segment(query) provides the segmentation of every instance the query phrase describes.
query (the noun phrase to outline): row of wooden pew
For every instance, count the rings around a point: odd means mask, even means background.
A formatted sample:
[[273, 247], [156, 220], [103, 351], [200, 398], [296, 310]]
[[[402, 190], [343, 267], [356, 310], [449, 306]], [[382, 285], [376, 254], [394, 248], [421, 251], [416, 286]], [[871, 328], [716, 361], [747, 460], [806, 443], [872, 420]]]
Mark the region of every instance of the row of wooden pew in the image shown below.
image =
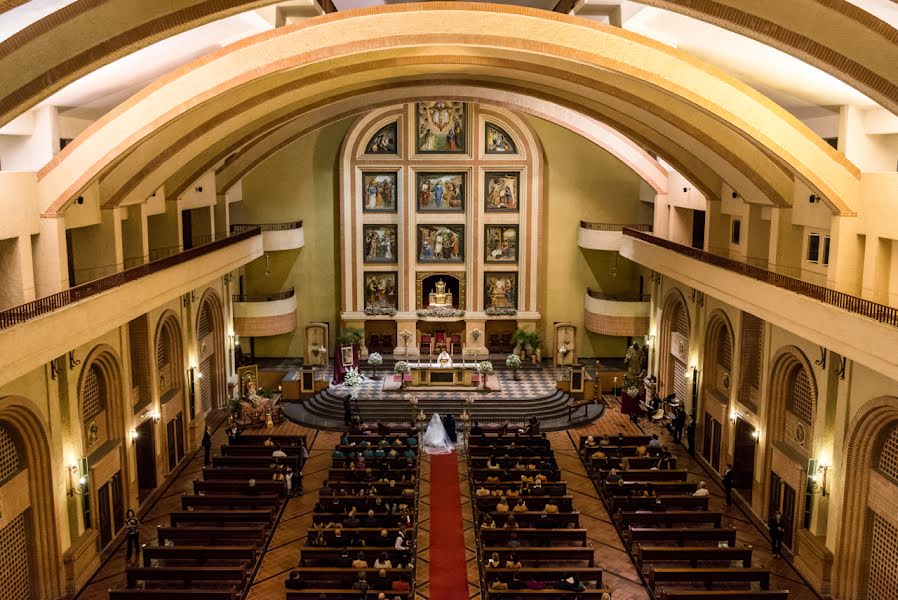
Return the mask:
[[276, 459], [271, 456], [274, 448], [264, 445], [262, 436], [239, 436], [230, 444], [222, 447], [221, 456], [214, 456], [212, 466], [203, 468], [203, 479], [194, 481], [192, 494], [181, 497], [181, 510], [170, 513], [169, 524], [157, 526], [157, 543], [143, 546], [141, 564], [127, 568], [124, 588], [109, 590], [110, 600], [147, 600], [152, 598], [206, 600], [235, 600], [241, 597], [250, 582], [286, 500], [286, 482], [273, 478], [288, 466], [299, 469], [305, 440], [303, 436], [268, 436], [287, 454], [287, 458]]
[[[329, 600], [376, 598], [383, 592], [388, 599], [409, 600], [414, 597], [415, 552], [414, 545], [417, 524], [419, 463], [416, 430], [404, 426], [382, 427], [360, 435], [343, 434], [335, 450], [343, 454], [343, 458], [333, 458], [326, 483], [319, 491], [319, 497], [313, 511], [313, 521], [299, 555], [293, 583], [285, 584], [287, 600], [316, 600], [323, 595]], [[395, 449], [401, 459], [366, 457], [362, 463], [357, 457], [367, 448]], [[396, 540], [400, 530], [406, 530], [404, 548], [397, 547]], [[375, 567], [377, 560], [389, 560], [388, 568]], [[404, 455], [409, 449], [415, 453], [414, 461]], [[364, 561], [365, 566], [349, 564], [358, 560]]]
[[[474, 507], [479, 559], [481, 563], [482, 597], [519, 599], [532, 598], [590, 598], [601, 599], [606, 590], [602, 583], [602, 569], [595, 565], [595, 548], [587, 541], [587, 530], [580, 525], [579, 515], [560, 475], [551, 446], [544, 436], [525, 437], [488, 431], [481, 436], [473, 436], [469, 443], [468, 470]], [[504, 498], [508, 511], [498, 510]], [[519, 499], [523, 499], [523, 505], [515, 509]], [[512, 468], [519, 464], [528, 468]], [[490, 469], [487, 464], [499, 466]]]
[[638, 567], [642, 572], [655, 597], [664, 600], [786, 600], [789, 591], [770, 590], [770, 571], [752, 567], [752, 546], [737, 543], [736, 528], [724, 524], [722, 512], [709, 510], [709, 495], [696, 496], [697, 484], [687, 481], [686, 470], [647, 468], [638, 462], [636, 449], [649, 443], [649, 436], [627, 436], [622, 440], [615, 438], [599, 449], [607, 456], [628, 458], [630, 469], [613, 472], [604, 458], [595, 458], [596, 447], [590, 447], [585, 436], [580, 439], [580, 456]]

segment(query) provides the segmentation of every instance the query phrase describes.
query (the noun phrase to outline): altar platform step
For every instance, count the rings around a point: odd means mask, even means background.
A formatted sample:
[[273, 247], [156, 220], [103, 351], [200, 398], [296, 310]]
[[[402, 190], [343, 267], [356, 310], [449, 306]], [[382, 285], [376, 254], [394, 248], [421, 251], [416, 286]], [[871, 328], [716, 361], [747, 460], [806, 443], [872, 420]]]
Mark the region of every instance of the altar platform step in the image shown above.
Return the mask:
[[[543, 397], [520, 399], [512, 399], [505, 397], [491, 397], [487, 394], [477, 395], [474, 404], [470, 407], [464, 404], [465, 393], [458, 394], [446, 393], [437, 397], [415, 394], [418, 399], [418, 410], [422, 410], [428, 418], [434, 413], [460, 415], [463, 410], [467, 409], [475, 421], [482, 424], [497, 424], [507, 421], [514, 423], [524, 423], [529, 417], [534, 416], [539, 419], [543, 430], [560, 430], [589, 423], [601, 417], [604, 411], [604, 404], [588, 405], [585, 415], [582, 407], [576, 411], [576, 416], [569, 418], [569, 405], [571, 398], [566, 392], [556, 391]], [[284, 404], [284, 411], [287, 418], [300, 424], [321, 429], [343, 430], [343, 396], [328, 389], [302, 402]], [[391, 398], [367, 399], [361, 396], [358, 401], [358, 413], [363, 422], [408, 423], [411, 416], [411, 406], [398, 394]]]

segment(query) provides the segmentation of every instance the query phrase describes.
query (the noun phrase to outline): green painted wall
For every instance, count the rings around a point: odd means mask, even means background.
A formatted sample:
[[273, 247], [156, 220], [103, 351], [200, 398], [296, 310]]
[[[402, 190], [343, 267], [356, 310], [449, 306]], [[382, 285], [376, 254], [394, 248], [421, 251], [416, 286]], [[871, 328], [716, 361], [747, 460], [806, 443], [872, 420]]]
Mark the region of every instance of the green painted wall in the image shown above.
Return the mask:
[[548, 121], [530, 116], [525, 118], [537, 133], [544, 150], [544, 227], [547, 237], [542, 246], [547, 285], [542, 301], [543, 339], [550, 341], [554, 322], [568, 321], [577, 325], [580, 343], [579, 354], [585, 357], [623, 356], [626, 349], [626, 339], [589, 333], [584, 329], [584, 298], [587, 287], [610, 293], [636, 294], [639, 284], [639, 273], [635, 264], [618, 256], [616, 276], [612, 276], [612, 266], [616, 253], [580, 249], [577, 244], [579, 221], [618, 223], [651, 223], [652, 205], [639, 201], [639, 178], [633, 171], [607, 152], [580, 136]]
[[271, 276], [267, 279], [264, 274], [266, 265], [264, 256], [246, 266], [246, 290], [262, 294], [295, 288], [297, 296], [298, 325], [296, 331], [285, 335], [255, 338], [256, 356], [268, 357], [303, 356], [304, 327], [311, 322], [328, 322], [331, 326], [330, 348], [339, 319], [339, 301], [340, 295], [338, 243], [339, 220], [338, 213], [338, 192], [339, 154], [342, 141], [352, 121], [347, 119], [328, 126], [301, 138], [263, 163], [243, 179], [243, 201], [231, 206], [231, 222], [284, 222], [303, 219], [305, 242], [303, 249], [269, 253]]

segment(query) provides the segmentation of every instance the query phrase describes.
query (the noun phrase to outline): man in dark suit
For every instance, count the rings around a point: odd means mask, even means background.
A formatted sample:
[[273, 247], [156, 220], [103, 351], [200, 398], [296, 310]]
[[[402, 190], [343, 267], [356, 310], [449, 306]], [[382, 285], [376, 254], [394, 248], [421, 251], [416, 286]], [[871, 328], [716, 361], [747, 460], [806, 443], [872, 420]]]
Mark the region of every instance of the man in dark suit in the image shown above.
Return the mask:
[[735, 473], [731, 464], [728, 464], [725, 472], [723, 476], [723, 481], [725, 492], [726, 505], [731, 507], [732, 501], [732, 490], [734, 483]]
[[452, 414], [448, 414], [442, 418], [443, 425], [450, 440], [454, 445], [457, 441], [457, 437], [456, 426], [454, 418]]

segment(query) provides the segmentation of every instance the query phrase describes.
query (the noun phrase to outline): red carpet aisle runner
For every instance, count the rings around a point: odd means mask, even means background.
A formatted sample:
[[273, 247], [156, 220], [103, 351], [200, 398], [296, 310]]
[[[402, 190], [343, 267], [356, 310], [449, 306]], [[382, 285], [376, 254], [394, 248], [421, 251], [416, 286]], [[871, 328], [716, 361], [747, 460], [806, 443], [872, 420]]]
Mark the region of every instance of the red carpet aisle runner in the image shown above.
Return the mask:
[[467, 576], [457, 454], [453, 453], [448, 455], [431, 455], [430, 519], [431, 523], [430, 558], [430, 600], [469, 600], [468, 590]]

